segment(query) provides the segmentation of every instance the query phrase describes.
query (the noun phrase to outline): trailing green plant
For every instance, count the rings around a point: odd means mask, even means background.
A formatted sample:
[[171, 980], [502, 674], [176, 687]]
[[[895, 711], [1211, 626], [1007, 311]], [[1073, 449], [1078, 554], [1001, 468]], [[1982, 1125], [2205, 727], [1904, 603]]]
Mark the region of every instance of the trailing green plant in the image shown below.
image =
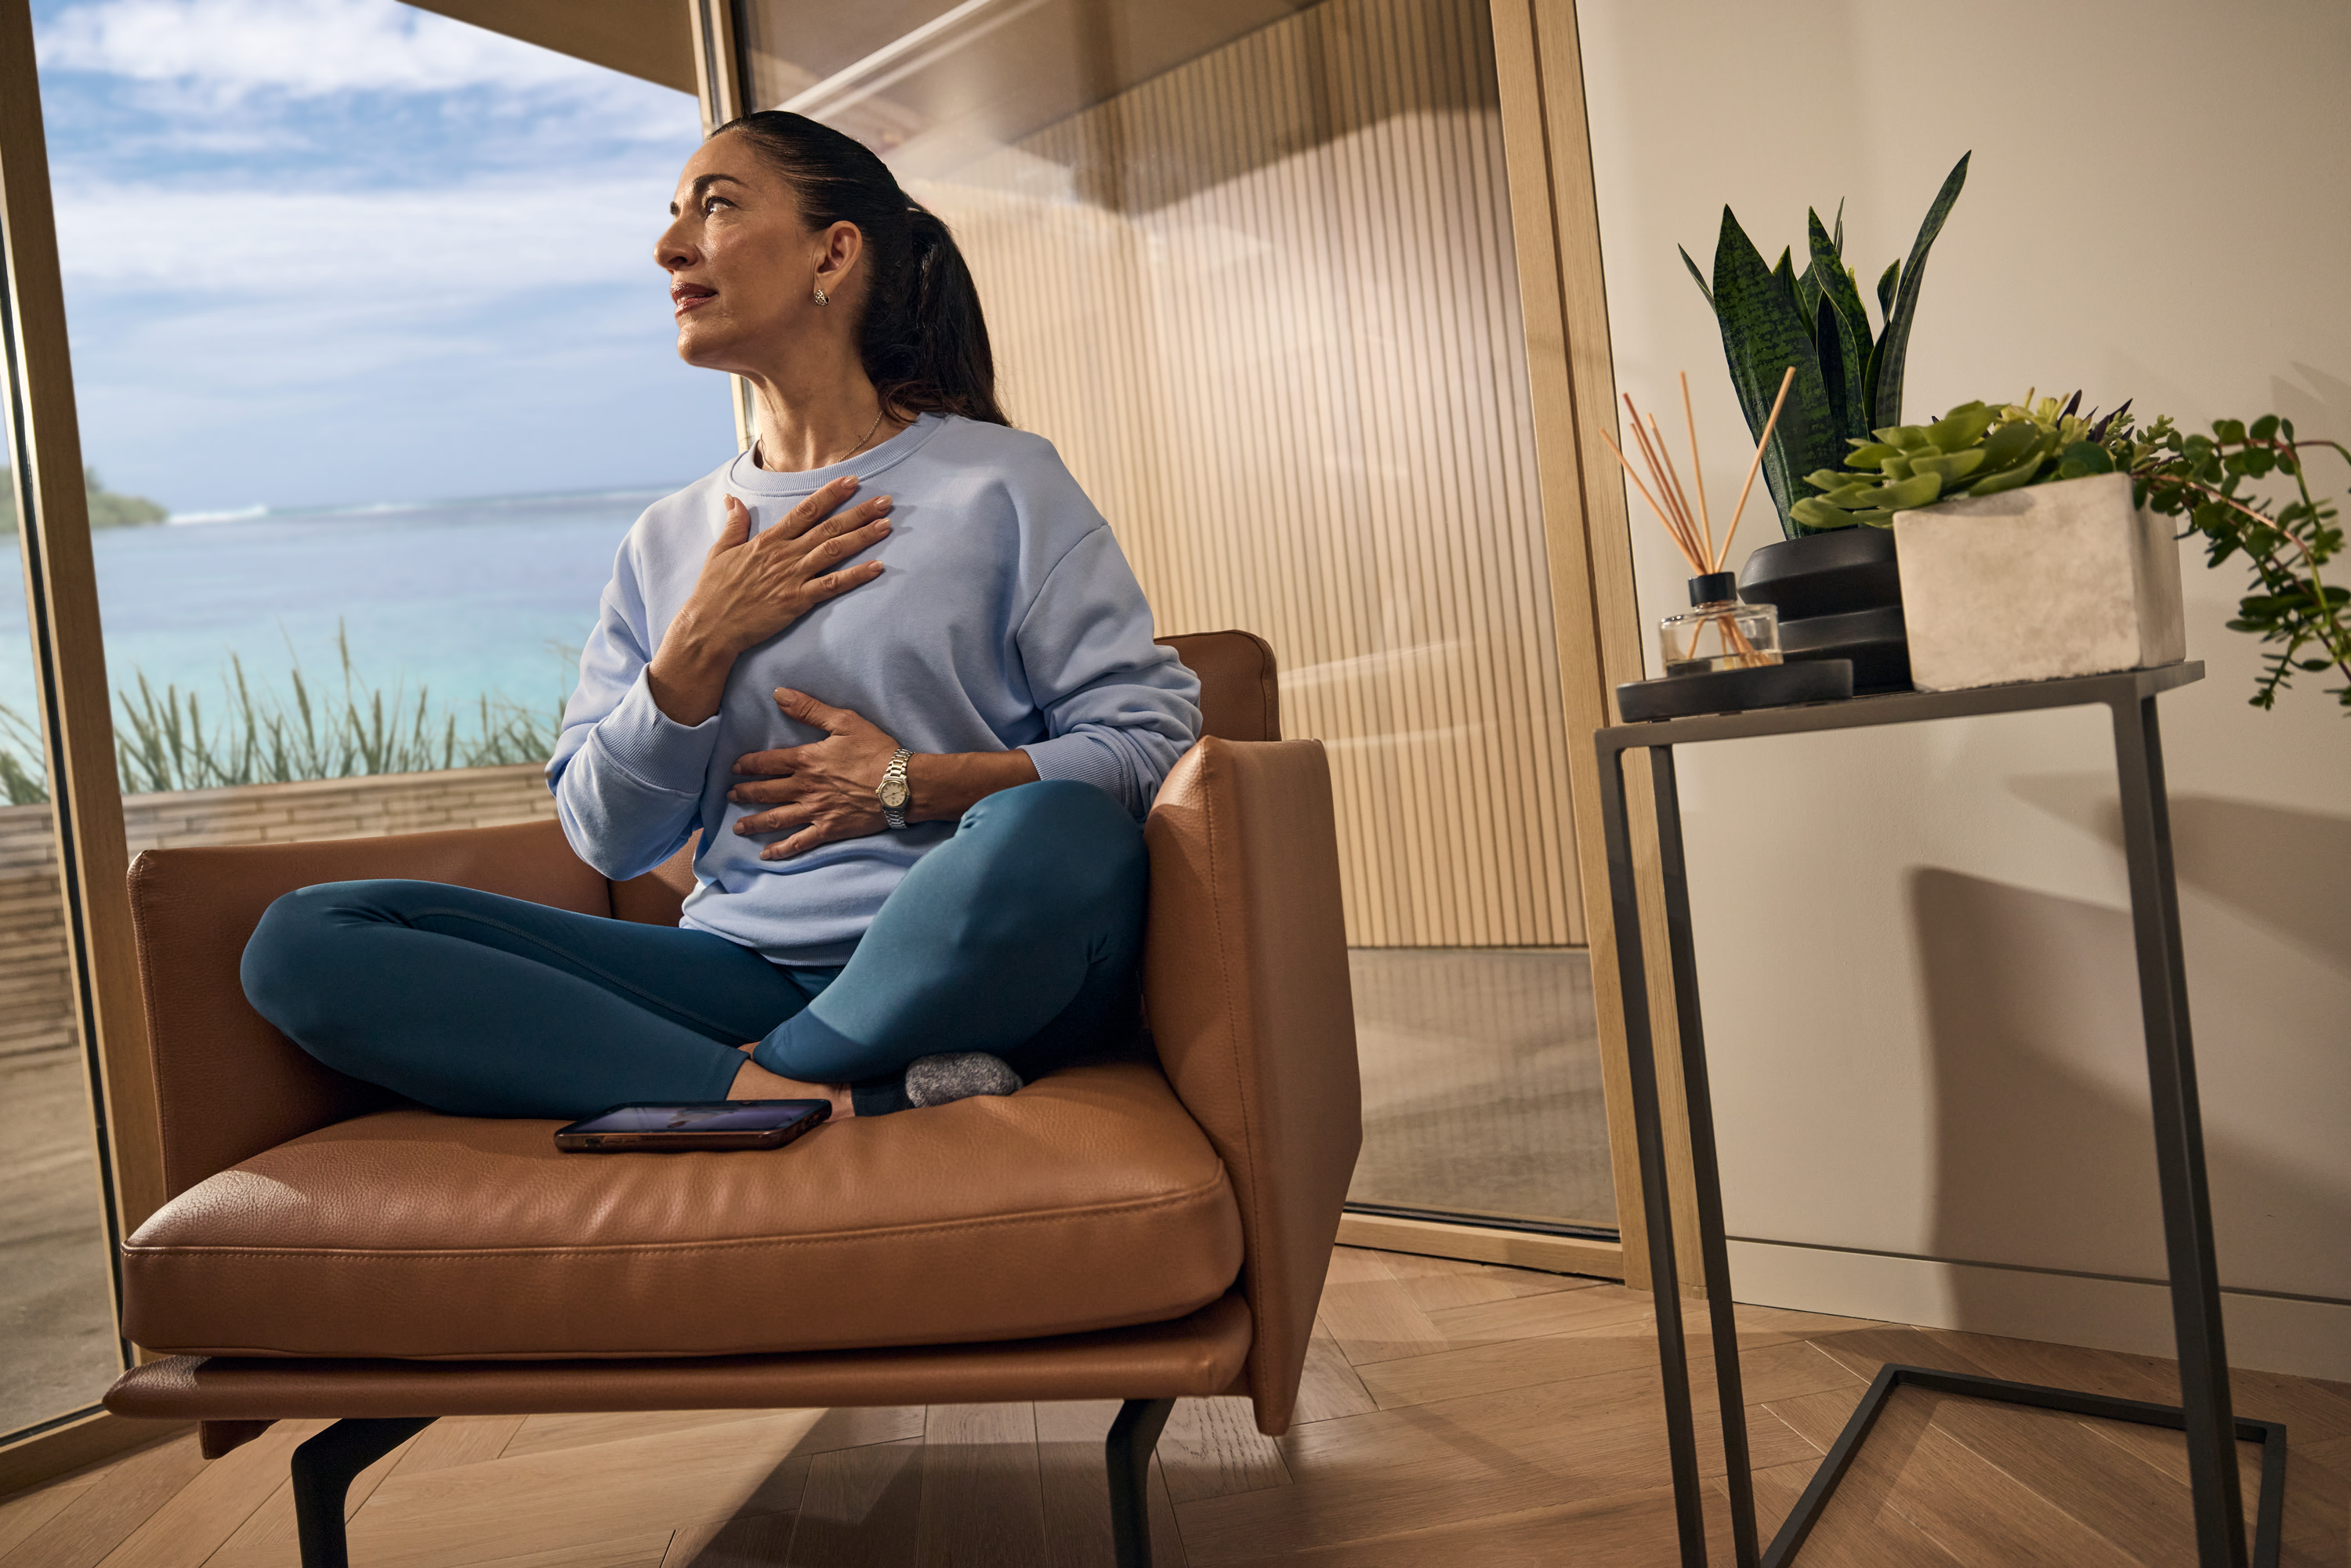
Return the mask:
[[[222, 674], [223, 700], [214, 703], [170, 683], [158, 689], [141, 670], [116, 695], [116, 747], [121, 786], [126, 795], [545, 761], [560, 728], [561, 704], [544, 711], [485, 694], [465, 708], [437, 708], [422, 686], [411, 697], [402, 682], [387, 690], [362, 683], [340, 631], [340, 692], [314, 684], [297, 658], [288, 668], [288, 696], [253, 686], [235, 653]], [[39, 732], [22, 716], [0, 705], [0, 783], [12, 805], [47, 800]]]
[[[2344, 685], [2325, 689], [2351, 715], [2351, 588], [2323, 581], [2320, 570], [2343, 551], [2345, 536], [2335, 502], [2312, 491], [2303, 450], [2324, 448], [2351, 463], [2351, 451], [2333, 439], [2298, 440], [2293, 421], [2271, 413], [2251, 422], [2218, 419], [2210, 435], [2183, 434], [2165, 416], [2140, 432], [2124, 431], [2107, 441], [2105, 455], [2133, 478], [2135, 502], [2159, 515], [2183, 517], [2191, 530], [2204, 536], [2209, 568], [2241, 554], [2253, 572], [2253, 591], [2243, 596], [2230, 628], [2279, 646], [2266, 657], [2251, 705], [2269, 710], [2296, 671], [2317, 674], [2331, 668], [2346, 677]], [[2292, 478], [2294, 495], [2279, 507], [2273, 497], [2246, 496], [2246, 484], [2275, 476]]]
[[1770, 267], [1726, 204], [1709, 281], [1684, 248], [1680, 254], [1720, 327], [1730, 378], [1752, 434], [1761, 441], [1783, 375], [1791, 366], [1796, 371], [1786, 405], [1763, 448], [1762, 471], [1788, 538], [1822, 530], [1796, 516], [1801, 476], [1838, 465], [1849, 440], [1866, 438], [1877, 427], [1899, 425], [1907, 354], [1928, 256], [1965, 183], [1970, 153], [1954, 165], [1921, 225], [1907, 258], [1889, 264], [1876, 286], [1883, 328], [1873, 333], [1855, 273], [1843, 260], [1842, 203], [1832, 228], [1808, 209], [1808, 265], [1799, 275], [1788, 250]]
[[1797, 501], [1792, 515], [1810, 530], [1822, 531], [1857, 525], [1889, 527], [1896, 513], [1965, 495], [1985, 496], [2035, 484], [2115, 470], [2116, 463], [2106, 445], [2131, 427], [2127, 403], [2105, 417], [2079, 414], [2079, 392], [2069, 400], [2028, 397], [2021, 403], [1994, 407], [1977, 400], [1958, 405], [1929, 424], [1887, 426], [1872, 431], [1869, 439], [1851, 439], [1843, 469], [1823, 468], [1806, 476], [1805, 483], [1821, 493]]

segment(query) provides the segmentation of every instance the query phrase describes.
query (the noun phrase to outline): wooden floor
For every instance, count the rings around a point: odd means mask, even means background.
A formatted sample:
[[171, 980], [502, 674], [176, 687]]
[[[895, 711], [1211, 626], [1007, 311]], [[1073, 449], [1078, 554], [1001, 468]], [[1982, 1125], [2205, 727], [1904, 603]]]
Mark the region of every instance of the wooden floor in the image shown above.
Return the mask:
[[[1160, 1563], [1668, 1565], [1677, 1560], [1646, 1296], [1568, 1277], [1345, 1249], [1335, 1254], [1296, 1427], [1279, 1442], [1258, 1436], [1244, 1401], [1183, 1401], [1166, 1430], [1153, 1486]], [[1110, 1562], [1100, 1452], [1112, 1406], [1011, 1405], [852, 1411], [467, 1418], [441, 1421], [362, 1477], [352, 1490], [352, 1552], [357, 1568], [673, 1568], [747, 1564], [1095, 1565]], [[1802, 1553], [1804, 1564], [1880, 1568], [2096, 1568], [2191, 1563], [2181, 1440], [2158, 1430], [1906, 1394], [1896, 1397]], [[319, 1423], [287, 1423], [209, 1466], [184, 1436], [0, 1502], [0, 1568], [257, 1568], [295, 1563], [287, 1456]], [[1767, 1530], [1776, 1525], [1881, 1363], [1895, 1359], [2158, 1401], [2176, 1399], [2169, 1364], [2142, 1357], [1743, 1308], [1747, 1411]], [[2290, 1424], [2287, 1563], [2351, 1565], [2351, 1386], [2241, 1372], [2239, 1412]], [[1717, 1458], [1708, 1459], [1717, 1562], [1728, 1562]]]

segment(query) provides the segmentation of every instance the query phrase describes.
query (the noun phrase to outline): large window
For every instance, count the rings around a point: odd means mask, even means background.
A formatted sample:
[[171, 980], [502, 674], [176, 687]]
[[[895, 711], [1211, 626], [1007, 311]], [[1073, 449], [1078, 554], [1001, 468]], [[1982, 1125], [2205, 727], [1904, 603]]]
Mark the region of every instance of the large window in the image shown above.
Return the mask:
[[[751, 99], [802, 110], [867, 141], [959, 232], [988, 306], [1012, 417], [1052, 439], [1112, 521], [1169, 632], [1247, 626], [1277, 648], [1288, 733], [1323, 739], [1332, 760], [1367, 1106], [1359, 1207], [1598, 1230], [1614, 1224], [1548, 579], [1488, 18], [1481, 0], [1251, 0], [1202, 10], [1115, 0], [916, 0], [811, 17], [780, 0], [728, 6]], [[677, 365], [651, 243], [698, 128], [693, 99], [385, 0], [38, 0], [33, 8], [129, 848], [391, 831], [545, 815], [538, 768], [617, 540], [643, 504], [724, 460], [734, 437], [724, 383]], [[70, 957], [42, 742], [57, 688], [35, 658], [0, 660], [0, 1105], [12, 1125], [0, 1242], [0, 1433], [86, 1408], [117, 1364], [92, 1061]], [[29, 649], [40, 628], [0, 594], [0, 646]], [[11, 454], [22, 454], [21, 388], [12, 388]]]
[[802, 6], [770, 0], [747, 5], [745, 47], [755, 105], [805, 111], [867, 141], [959, 235], [987, 309], [1012, 419], [1051, 438], [1116, 530], [1166, 632], [1245, 627], [1269, 638], [1280, 659], [1285, 731], [1323, 739], [1332, 757], [1365, 1088], [1366, 1143], [1353, 1197], [1366, 1205], [1613, 1229], [1614, 1216], [1572, 833], [1563, 727], [1489, 20], [1480, 0], [1343, 0], [1170, 8], [1105, 0], [892, 7], [852, 26], [810, 27]]
[[[676, 172], [700, 135], [695, 99], [386, 0], [46, 0], [34, 5], [46, 124], [129, 848], [339, 836], [515, 821], [550, 812], [539, 771], [618, 541], [644, 503], [721, 463], [734, 450], [724, 382], [675, 362], [664, 279], [651, 256]], [[43, 762], [43, 708], [22, 594], [0, 605], [0, 1109], [12, 1131], [0, 1171], [0, 1435], [89, 1406], [118, 1368], [100, 1176]]]

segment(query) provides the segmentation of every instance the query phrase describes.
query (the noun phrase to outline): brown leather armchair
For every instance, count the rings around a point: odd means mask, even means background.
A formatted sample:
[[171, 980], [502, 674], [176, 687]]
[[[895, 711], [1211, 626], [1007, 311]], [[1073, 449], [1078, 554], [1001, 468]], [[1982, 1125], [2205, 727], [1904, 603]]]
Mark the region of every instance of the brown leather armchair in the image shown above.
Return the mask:
[[614, 884], [575, 858], [553, 822], [362, 841], [147, 852], [130, 876], [157, 1082], [168, 1200], [122, 1248], [126, 1336], [162, 1358], [125, 1373], [105, 1401], [122, 1415], [197, 1420], [214, 1456], [282, 1418], [335, 1418], [292, 1461], [305, 1568], [344, 1564], [342, 1498], [356, 1472], [440, 1415], [1122, 1399], [1106, 1448], [1119, 1563], [1150, 1562], [1143, 1478], [1175, 1397], [1245, 1393], [1267, 1434], [1286, 1429], [1360, 1132], [1359, 1092], [1328, 772], [1319, 742], [1279, 740], [1270, 650], [1246, 632], [1167, 639], [1202, 678], [1207, 734], [1163, 784], [1146, 828], [1152, 871], [1144, 988], [1157, 1061], [1112, 1060], [1053, 1073], [1013, 1095], [825, 1126], [784, 1152], [559, 1155], [547, 1122], [445, 1117], [331, 1071], [289, 1043], [246, 1004], [236, 973], [243, 943], [274, 897], [316, 882], [390, 875], [446, 881], [622, 919], [674, 923], [691, 873], [682, 858], [647, 876]]

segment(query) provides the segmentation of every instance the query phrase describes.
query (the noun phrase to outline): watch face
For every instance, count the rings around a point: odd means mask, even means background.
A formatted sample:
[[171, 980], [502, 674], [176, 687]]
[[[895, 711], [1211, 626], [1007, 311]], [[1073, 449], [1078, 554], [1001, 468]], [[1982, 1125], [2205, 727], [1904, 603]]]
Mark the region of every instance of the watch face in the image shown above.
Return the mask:
[[885, 809], [894, 810], [904, 809], [910, 797], [910, 789], [904, 778], [885, 778], [876, 790], [880, 802]]

